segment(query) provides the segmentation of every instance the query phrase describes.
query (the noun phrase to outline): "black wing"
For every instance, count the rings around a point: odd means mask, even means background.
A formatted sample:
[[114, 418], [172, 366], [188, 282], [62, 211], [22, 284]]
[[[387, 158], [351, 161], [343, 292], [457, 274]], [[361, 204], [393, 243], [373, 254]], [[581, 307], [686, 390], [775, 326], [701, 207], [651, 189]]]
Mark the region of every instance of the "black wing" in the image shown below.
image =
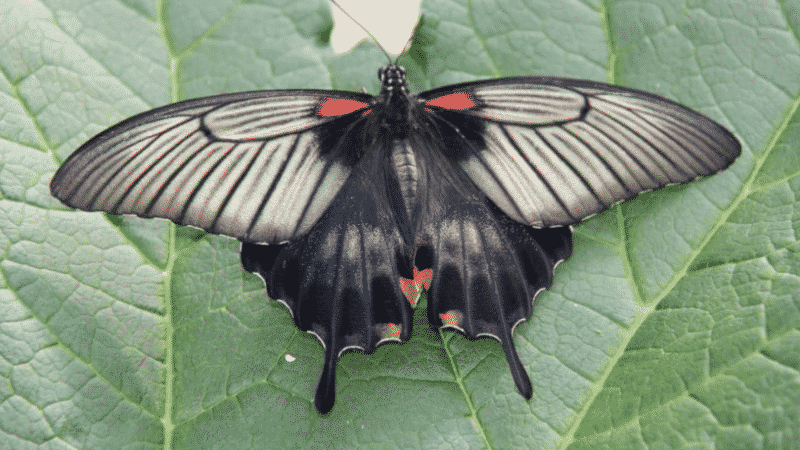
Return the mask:
[[643, 192], [713, 174], [729, 166], [741, 153], [740, 144], [732, 134], [712, 120], [682, 105], [645, 92], [595, 82], [555, 78], [524, 78], [520, 77], [455, 85], [419, 94], [420, 110], [428, 113], [461, 136], [451, 142], [449, 155], [499, 208], [515, 221], [539, 228], [573, 224]]
[[308, 90], [289, 90], [229, 94], [186, 101], [139, 114], [104, 131], [76, 150], [61, 166], [51, 182], [51, 194], [66, 204], [83, 210], [166, 218], [180, 224], [190, 225], [250, 242], [271, 243], [283, 242], [307, 232], [331, 203], [349, 175], [356, 156], [347, 151], [349, 131], [361, 125], [364, 112], [370, 107], [372, 96], [358, 93]]

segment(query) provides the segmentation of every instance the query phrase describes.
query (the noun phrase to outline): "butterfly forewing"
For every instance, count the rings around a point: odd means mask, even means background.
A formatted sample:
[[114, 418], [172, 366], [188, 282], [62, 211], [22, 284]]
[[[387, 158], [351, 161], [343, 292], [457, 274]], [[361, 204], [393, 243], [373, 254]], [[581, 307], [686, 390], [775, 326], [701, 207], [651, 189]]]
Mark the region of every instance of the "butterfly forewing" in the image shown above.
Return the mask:
[[[465, 136], [464, 150], [455, 158], [472, 180], [508, 215], [519, 222], [536, 227], [564, 226], [578, 222], [642, 192], [716, 173], [729, 165], [741, 152], [740, 144], [729, 132], [708, 118], [681, 105], [644, 92], [587, 81], [552, 78], [510, 78], [485, 82], [466, 83], [419, 94], [420, 101], [429, 113], [445, 115], [452, 130]], [[445, 100], [469, 98], [472, 104], [449, 102]], [[465, 124], [473, 130], [460, 128]]]
[[349, 175], [352, 158], [340, 152], [322, 152], [321, 135], [330, 136], [330, 123], [347, 113], [357, 119], [372, 97], [366, 94], [320, 91], [266, 91], [217, 96], [178, 103], [141, 114], [112, 127], [83, 145], [62, 165], [51, 183], [52, 194], [67, 204], [85, 210], [163, 218], [252, 242], [271, 243], [286, 241], [308, 231], [326, 209]]

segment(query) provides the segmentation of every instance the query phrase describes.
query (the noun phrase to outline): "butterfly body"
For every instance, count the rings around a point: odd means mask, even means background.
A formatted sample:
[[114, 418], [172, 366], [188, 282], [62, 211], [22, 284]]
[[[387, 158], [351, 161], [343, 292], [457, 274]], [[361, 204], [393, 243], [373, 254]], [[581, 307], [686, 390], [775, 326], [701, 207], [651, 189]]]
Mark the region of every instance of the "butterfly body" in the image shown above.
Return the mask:
[[570, 225], [642, 192], [716, 173], [731, 164], [741, 152], [737, 139], [715, 122], [681, 105], [644, 92], [588, 81], [553, 78], [518, 77], [453, 85], [414, 95], [409, 92], [404, 69], [393, 64], [378, 71], [383, 87], [378, 95], [339, 91], [301, 90], [248, 92], [191, 100], [140, 114], [106, 130], [83, 145], [62, 165], [51, 183], [51, 194], [70, 206], [86, 210], [164, 218], [240, 239], [243, 266], [263, 278], [270, 296], [287, 304], [299, 329], [315, 335], [325, 347], [325, 362], [314, 402], [321, 413], [329, 412], [335, 401], [336, 361], [348, 350], [374, 351], [381, 344], [408, 340], [411, 332], [414, 301], [403, 294], [399, 280], [413, 278], [416, 269], [432, 271], [427, 313], [431, 326], [452, 328], [471, 338], [491, 337], [502, 343], [516, 387], [528, 399], [532, 394], [531, 383], [513, 343], [513, 327], [531, 316], [535, 295], [552, 284], [554, 267], [572, 254]]

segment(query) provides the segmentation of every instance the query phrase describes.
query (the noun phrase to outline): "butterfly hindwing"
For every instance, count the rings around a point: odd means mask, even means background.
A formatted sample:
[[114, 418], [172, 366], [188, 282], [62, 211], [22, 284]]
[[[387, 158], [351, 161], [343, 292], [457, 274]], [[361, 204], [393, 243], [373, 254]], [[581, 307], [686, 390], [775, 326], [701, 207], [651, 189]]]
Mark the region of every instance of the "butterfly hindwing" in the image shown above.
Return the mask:
[[527, 398], [533, 395], [530, 380], [517, 353], [513, 340], [514, 327], [531, 316], [535, 295], [552, 284], [554, 267], [571, 253], [571, 230], [567, 227], [538, 230], [511, 220], [446, 157], [449, 139], [441, 134], [442, 130], [431, 127], [413, 134], [410, 140], [420, 166], [418, 201], [425, 205], [425, 215], [417, 235], [417, 268], [432, 269], [432, 282], [429, 290], [427, 312], [431, 326], [452, 328], [470, 338], [492, 337], [502, 344], [516, 387]]
[[383, 173], [385, 158], [382, 150], [378, 149], [362, 159], [329, 208], [307, 234], [279, 247], [244, 243], [242, 250], [242, 260], [246, 269], [257, 273], [264, 278], [270, 296], [283, 302], [291, 309], [297, 327], [316, 336], [325, 347], [325, 360], [315, 400], [318, 410], [324, 414], [334, 406], [336, 365], [343, 352], [356, 349], [371, 354], [380, 344], [407, 340], [411, 332], [413, 309], [400, 290], [400, 276], [411, 273], [407, 256], [408, 251], [389, 205]]
[[349, 175], [354, 160], [328, 130], [359, 123], [358, 105], [364, 111], [372, 97], [364, 93], [310, 91], [269, 91], [223, 95], [187, 101], [146, 112], [124, 121], [93, 138], [73, 153], [55, 175], [51, 184], [51, 194], [68, 205], [84, 210], [167, 218], [177, 223], [195, 226], [210, 232], [231, 236], [249, 242], [278, 243], [306, 233], [326, 209]]
[[741, 152], [741, 146], [732, 134], [708, 118], [677, 103], [637, 90], [588, 81], [543, 77], [519, 77], [456, 85], [419, 94], [420, 106], [437, 122], [463, 136], [459, 151], [450, 155], [491, 200], [513, 220], [539, 228], [572, 224], [603, 211], [618, 202], [666, 185], [685, 182], [718, 172], [729, 165]]

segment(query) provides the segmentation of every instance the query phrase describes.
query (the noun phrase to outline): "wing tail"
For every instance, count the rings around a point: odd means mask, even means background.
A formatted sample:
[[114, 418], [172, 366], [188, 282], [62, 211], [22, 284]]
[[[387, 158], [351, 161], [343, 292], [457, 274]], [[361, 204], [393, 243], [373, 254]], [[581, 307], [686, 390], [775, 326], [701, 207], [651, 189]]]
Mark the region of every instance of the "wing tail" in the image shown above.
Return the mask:
[[509, 366], [512, 377], [518, 390], [523, 397], [528, 400], [532, 397], [533, 391], [530, 378], [521, 361], [517, 351], [509, 328], [505, 326], [504, 331], [508, 330], [509, 332], [502, 336], [501, 341]]
[[448, 199], [447, 205], [442, 211], [442, 216], [428, 225], [432, 258], [433, 279], [429, 297], [428, 314], [431, 325], [453, 328], [471, 338], [490, 337], [499, 341], [503, 346], [512, 376], [519, 391], [526, 399], [532, 396], [531, 383], [512, 340], [515, 325], [531, 317], [535, 295], [552, 284], [554, 267], [571, 253], [571, 231], [566, 227], [538, 230], [520, 224], [510, 219], [486, 198], [478, 194], [471, 198], [449, 192], [443, 197]]
[[339, 355], [335, 352], [333, 347], [327, 347], [325, 353], [325, 360], [322, 374], [319, 381], [315, 396], [315, 405], [318, 411], [322, 414], [326, 414], [331, 411], [335, 403], [336, 371]]

